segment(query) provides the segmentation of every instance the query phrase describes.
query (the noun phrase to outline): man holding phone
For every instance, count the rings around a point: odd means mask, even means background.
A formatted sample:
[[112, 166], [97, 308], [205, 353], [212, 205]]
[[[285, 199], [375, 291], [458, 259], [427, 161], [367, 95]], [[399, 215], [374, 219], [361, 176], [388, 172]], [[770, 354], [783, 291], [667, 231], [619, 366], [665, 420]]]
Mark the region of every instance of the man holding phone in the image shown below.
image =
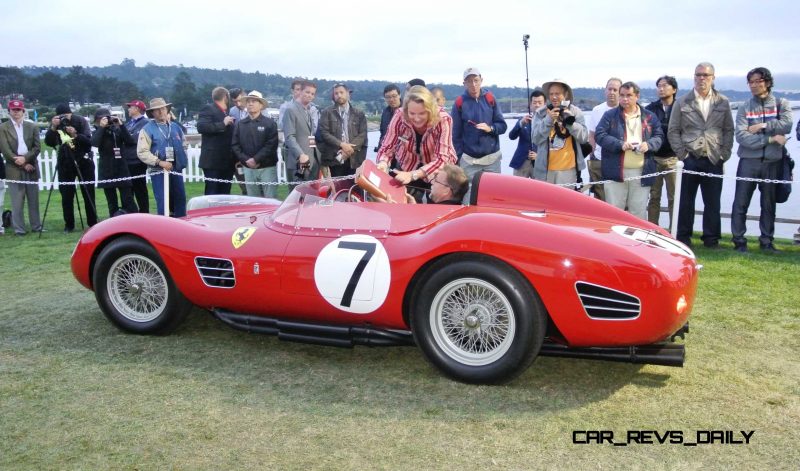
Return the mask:
[[465, 88], [465, 93], [456, 99], [451, 114], [453, 121], [453, 144], [461, 166], [469, 178], [479, 171], [484, 171], [500, 173], [501, 157], [499, 136], [506, 132], [507, 125], [491, 92], [481, 88], [482, 78], [480, 71], [476, 68], [472, 67], [465, 70], [463, 74], [463, 81]]

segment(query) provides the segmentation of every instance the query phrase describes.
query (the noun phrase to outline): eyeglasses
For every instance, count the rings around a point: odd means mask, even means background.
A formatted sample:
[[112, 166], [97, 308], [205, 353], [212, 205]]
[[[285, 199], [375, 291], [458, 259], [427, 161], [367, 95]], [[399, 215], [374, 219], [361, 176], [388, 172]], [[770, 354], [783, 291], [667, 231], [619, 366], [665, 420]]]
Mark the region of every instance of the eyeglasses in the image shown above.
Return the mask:
[[697, 78], [706, 78], [715, 76], [713, 74], [703, 73], [695, 73], [694, 77], [695, 76]]
[[748, 85], [752, 86], [760, 84], [765, 82], [765, 79], [761, 78], [763, 79], [756, 79], [748, 81]]

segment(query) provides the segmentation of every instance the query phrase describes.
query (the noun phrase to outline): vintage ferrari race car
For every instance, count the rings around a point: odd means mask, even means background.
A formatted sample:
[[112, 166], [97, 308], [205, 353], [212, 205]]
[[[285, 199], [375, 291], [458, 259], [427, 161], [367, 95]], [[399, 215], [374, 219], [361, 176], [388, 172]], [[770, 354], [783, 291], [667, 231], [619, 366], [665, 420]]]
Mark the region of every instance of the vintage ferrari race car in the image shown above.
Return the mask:
[[176, 329], [193, 305], [208, 310], [225, 323], [247, 331], [277, 335], [281, 339], [350, 347], [417, 344], [431, 363], [449, 377], [469, 383], [497, 383], [507, 381], [524, 371], [539, 354], [679, 366], [683, 365], [684, 344], [673, 342], [675, 335], [685, 333], [694, 300], [699, 267], [692, 251], [656, 226], [583, 194], [533, 180], [485, 173], [473, 179], [470, 205], [394, 204], [364, 201], [351, 181], [305, 183], [295, 187], [284, 202], [234, 196], [210, 196], [192, 200], [187, 218], [176, 219], [142, 213], [107, 219], [84, 233], [72, 256], [72, 271], [81, 284], [94, 291], [102, 313], [121, 330], [142, 334], [164, 334]]

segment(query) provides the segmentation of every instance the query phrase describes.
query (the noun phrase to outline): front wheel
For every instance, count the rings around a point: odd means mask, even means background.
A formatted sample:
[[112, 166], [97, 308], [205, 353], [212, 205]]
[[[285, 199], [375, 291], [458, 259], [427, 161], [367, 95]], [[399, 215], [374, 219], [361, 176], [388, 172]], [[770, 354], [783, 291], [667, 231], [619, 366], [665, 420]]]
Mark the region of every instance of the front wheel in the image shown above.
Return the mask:
[[513, 268], [495, 259], [480, 255], [456, 255], [446, 257], [435, 264], [424, 279], [412, 305], [411, 327], [416, 340], [428, 360], [449, 377], [468, 383], [494, 384], [509, 381], [524, 371], [533, 361], [541, 348], [546, 327], [545, 310], [538, 296], [527, 280]]
[[96, 298], [104, 315], [121, 330], [141, 334], [166, 334], [174, 330], [183, 321], [192, 306], [178, 290], [155, 249], [140, 239], [124, 237], [113, 241], [103, 249], [97, 260], [93, 274], [93, 282]]

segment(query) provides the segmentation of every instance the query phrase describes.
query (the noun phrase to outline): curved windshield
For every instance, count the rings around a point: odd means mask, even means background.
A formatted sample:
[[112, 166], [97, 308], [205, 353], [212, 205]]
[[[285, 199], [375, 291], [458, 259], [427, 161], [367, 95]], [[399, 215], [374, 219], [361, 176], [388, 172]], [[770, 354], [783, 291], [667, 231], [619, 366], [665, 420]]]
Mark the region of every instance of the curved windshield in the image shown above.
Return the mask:
[[306, 229], [328, 231], [387, 231], [392, 220], [379, 208], [385, 203], [346, 202], [348, 192], [353, 186], [353, 180], [340, 180], [336, 181], [320, 181], [308, 182], [297, 185], [271, 217], [271, 222], [285, 227], [289, 226], [295, 229]]

